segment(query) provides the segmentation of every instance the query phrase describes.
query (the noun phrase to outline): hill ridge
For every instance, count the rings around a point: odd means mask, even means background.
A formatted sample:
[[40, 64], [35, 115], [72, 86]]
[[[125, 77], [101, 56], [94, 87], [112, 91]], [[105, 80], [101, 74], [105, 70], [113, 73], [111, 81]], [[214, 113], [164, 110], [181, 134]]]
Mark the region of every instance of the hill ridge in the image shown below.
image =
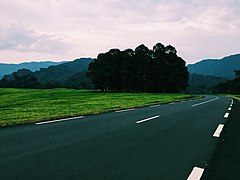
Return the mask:
[[235, 76], [234, 70], [240, 70], [240, 54], [234, 54], [221, 58], [223, 59], [205, 59], [194, 64], [190, 64], [188, 65], [188, 69], [190, 73], [195, 73], [205, 75], [217, 76], [227, 78], [231, 78], [232, 80]]
[[40, 70], [40, 68], [46, 68], [53, 65], [58, 65], [63, 63], [67, 61], [57, 62], [49, 61], [37, 62], [31, 61], [33, 62], [25, 62], [13, 64], [9, 63], [0, 63], [0, 77], [1, 79], [4, 75], [8, 75], [19, 70], [20, 69], [28, 69], [34, 72], [38, 70]]

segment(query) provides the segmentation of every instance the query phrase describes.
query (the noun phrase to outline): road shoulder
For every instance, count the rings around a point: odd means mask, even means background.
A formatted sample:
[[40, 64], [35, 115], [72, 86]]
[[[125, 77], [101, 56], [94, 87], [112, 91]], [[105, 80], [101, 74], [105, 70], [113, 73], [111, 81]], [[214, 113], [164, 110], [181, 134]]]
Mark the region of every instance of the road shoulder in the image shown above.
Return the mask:
[[239, 179], [240, 175], [240, 170], [239, 172], [240, 166], [240, 150], [239, 152], [240, 146], [240, 101], [236, 100], [234, 100], [234, 104], [230, 114], [227, 122], [221, 134], [218, 145], [215, 150], [214, 157], [213, 157], [208, 165], [205, 170], [202, 179], [205, 180], [217, 180], [215, 179], [222, 180], [230, 179], [232, 180]]

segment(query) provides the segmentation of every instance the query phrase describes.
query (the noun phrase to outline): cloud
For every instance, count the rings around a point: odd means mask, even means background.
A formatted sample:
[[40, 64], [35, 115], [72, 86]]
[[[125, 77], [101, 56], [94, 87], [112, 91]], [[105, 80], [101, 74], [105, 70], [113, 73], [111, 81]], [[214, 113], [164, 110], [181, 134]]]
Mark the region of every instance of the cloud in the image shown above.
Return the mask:
[[[94, 57], [99, 53], [113, 47], [124, 48], [133, 47], [143, 43], [151, 47], [157, 42], [174, 45], [178, 50], [179, 54], [183, 56], [189, 61], [202, 59], [206, 56], [211, 57], [218, 57], [228, 53], [234, 53], [239, 52], [240, 42], [240, 0], [220, 0], [216, 1], [202, 0], [115, 0], [43, 0], [39, 1], [35, 0], [17, 0], [13, 1], [5, 0], [1, 0], [0, 13], [0, 50], [14, 50], [20, 52], [32, 52], [59, 53], [69, 54], [69, 57], [76, 56], [83, 54]], [[208, 52], [206, 49], [212, 49], [214, 46], [214, 50]], [[217, 45], [221, 42], [221, 47]]]
[[28, 52], [32, 51], [34, 52], [53, 53], [61, 53], [71, 48], [72, 44], [68, 43], [66, 43], [62, 37], [57, 37], [56, 35], [42, 34], [36, 32], [27, 28], [22, 24], [14, 23], [6, 27], [0, 26], [2, 27], [0, 31], [2, 35], [0, 38], [0, 50], [13, 50], [17, 51]]

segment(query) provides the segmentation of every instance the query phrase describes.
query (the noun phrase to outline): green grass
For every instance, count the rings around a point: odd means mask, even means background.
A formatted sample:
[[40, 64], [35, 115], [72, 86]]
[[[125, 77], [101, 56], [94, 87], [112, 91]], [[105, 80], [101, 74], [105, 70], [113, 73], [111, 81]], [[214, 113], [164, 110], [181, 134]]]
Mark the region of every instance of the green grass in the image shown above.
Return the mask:
[[127, 108], [144, 106], [154, 104], [164, 103], [192, 98], [192, 95], [180, 94], [164, 94], [142, 93], [102, 93], [95, 91], [83, 90], [61, 89], [40, 90], [26, 89], [12, 89], [0, 88], [0, 127], [10, 126], [14, 125], [38, 122], [39, 121], [83, 115], [122, 109]]
[[228, 94], [229, 95], [224, 95], [235, 99], [236, 99], [240, 101], [240, 95], [236, 95]]

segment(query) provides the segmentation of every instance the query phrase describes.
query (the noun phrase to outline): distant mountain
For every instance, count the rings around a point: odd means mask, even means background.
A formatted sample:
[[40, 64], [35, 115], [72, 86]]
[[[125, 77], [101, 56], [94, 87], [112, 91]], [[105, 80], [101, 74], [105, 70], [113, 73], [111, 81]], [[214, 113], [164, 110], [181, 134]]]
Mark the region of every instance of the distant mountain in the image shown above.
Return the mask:
[[189, 64], [188, 67], [188, 71], [191, 73], [195, 73], [205, 75], [218, 76], [226, 78], [231, 78], [232, 80], [235, 76], [234, 70], [240, 70], [240, 54], [236, 54], [234, 55], [228, 56], [221, 59], [211, 59], [203, 60], [194, 64]]
[[44, 62], [26, 62], [18, 64], [12, 64], [0, 63], [0, 79], [5, 75], [7, 75], [17, 71], [20, 69], [28, 69], [33, 72], [39, 70], [41, 69], [39, 68], [46, 68], [53, 65], [56, 65], [64, 63], [65, 62], [56, 62], [46, 61]]
[[67, 62], [58, 65], [52, 66], [47, 67], [49, 68], [40, 68], [40, 70], [33, 72], [30, 71], [25, 69], [21, 69], [16, 72], [15, 72], [10, 75], [5, 75], [2, 82], [6, 80], [11, 81], [13, 85], [16, 78], [16, 77], [20, 77], [25, 78], [22, 76], [27, 76], [27, 77], [31, 76], [35, 77], [40, 84], [40, 87], [45, 88], [58, 88], [62, 87], [67, 88], [74, 88], [78, 89], [87, 88], [92, 88], [92, 85], [90, 81], [87, 77], [87, 73], [89, 64], [94, 60], [90, 58], [81, 58], [73, 61]]
[[46, 86], [47, 85], [61, 84], [70, 79], [76, 74], [82, 72], [80, 73], [85, 73], [89, 70], [88, 69], [89, 64], [94, 60], [90, 58], [81, 58], [73, 61], [64, 63], [59, 65], [53, 66], [51, 66], [47, 68], [41, 68], [38, 72], [37, 70], [34, 74], [42, 85]]

